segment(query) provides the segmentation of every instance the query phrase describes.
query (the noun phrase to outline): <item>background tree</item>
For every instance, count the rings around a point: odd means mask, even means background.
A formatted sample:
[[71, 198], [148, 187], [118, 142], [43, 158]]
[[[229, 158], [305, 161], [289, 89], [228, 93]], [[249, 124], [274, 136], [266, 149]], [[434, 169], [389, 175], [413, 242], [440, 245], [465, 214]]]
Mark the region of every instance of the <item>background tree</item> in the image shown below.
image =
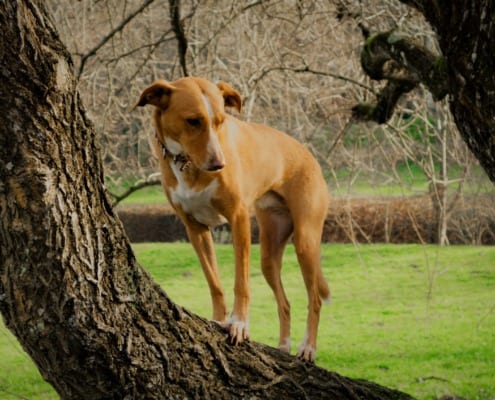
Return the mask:
[[464, 139], [491, 179], [495, 182], [495, 109], [494, 101], [495, 79], [493, 75], [494, 27], [495, 6], [492, 1], [480, 0], [460, 3], [448, 2], [439, 3], [428, 0], [401, 1], [418, 9], [426, 18], [438, 35], [440, 52], [436, 54], [409, 38], [402, 37], [393, 31], [378, 33], [368, 39], [361, 56], [363, 68], [372, 79], [387, 79], [387, 86], [377, 95], [378, 101], [374, 107], [355, 107], [356, 116], [382, 123], [389, 119], [398, 99], [420, 83], [424, 84], [437, 100], [449, 95], [450, 107], [456, 123]]
[[0, 25], [2, 29], [0, 52], [3, 62], [0, 72], [1, 113], [0, 144], [0, 309], [7, 327], [12, 330], [45, 377], [64, 399], [197, 398], [314, 398], [350, 399], [410, 398], [406, 395], [363, 381], [351, 380], [323, 370], [266, 347], [250, 342], [234, 348], [226, 339], [226, 334], [214, 324], [204, 320], [173, 304], [137, 263], [122, 227], [112, 208], [104, 187], [103, 171], [94, 128], [86, 116], [78, 94], [71, 57], [61, 43], [41, 1], [0, 2]]

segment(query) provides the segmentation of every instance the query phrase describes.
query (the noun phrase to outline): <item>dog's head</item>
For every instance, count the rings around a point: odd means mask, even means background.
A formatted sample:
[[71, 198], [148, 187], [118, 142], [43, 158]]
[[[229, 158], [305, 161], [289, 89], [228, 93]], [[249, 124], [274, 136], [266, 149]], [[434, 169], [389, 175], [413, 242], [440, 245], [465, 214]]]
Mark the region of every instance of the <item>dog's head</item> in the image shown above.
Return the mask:
[[222, 82], [214, 84], [204, 79], [187, 77], [170, 83], [162, 80], [157, 81], [143, 91], [135, 107], [149, 104], [155, 107], [154, 120], [159, 140], [174, 154], [184, 153], [196, 167], [206, 171], [219, 171], [225, 166], [225, 158], [219, 142], [219, 136], [226, 127], [225, 122], [226, 116], [225, 107], [235, 107], [240, 113], [242, 100], [238, 92], [227, 84]]

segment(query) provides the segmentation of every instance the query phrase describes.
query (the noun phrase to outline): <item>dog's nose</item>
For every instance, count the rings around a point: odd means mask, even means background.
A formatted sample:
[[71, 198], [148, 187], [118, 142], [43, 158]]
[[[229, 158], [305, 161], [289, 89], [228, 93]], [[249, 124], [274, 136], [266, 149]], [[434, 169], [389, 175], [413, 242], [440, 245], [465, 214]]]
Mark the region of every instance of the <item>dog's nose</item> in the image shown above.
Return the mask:
[[224, 168], [225, 164], [225, 163], [219, 160], [215, 160], [211, 162], [210, 162], [208, 166], [207, 170], [211, 172], [218, 171]]
[[224, 168], [225, 164], [225, 159], [223, 153], [224, 152], [219, 151], [217, 152], [209, 155], [208, 160], [205, 164], [204, 163], [203, 169], [210, 172], [218, 171]]

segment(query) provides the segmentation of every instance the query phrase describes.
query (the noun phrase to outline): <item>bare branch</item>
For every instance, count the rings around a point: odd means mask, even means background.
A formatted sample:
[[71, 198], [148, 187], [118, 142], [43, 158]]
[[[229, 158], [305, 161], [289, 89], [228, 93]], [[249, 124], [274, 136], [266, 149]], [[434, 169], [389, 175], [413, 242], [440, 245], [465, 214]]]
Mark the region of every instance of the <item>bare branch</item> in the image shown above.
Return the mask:
[[180, 12], [181, 12], [180, 5], [180, 0], [169, 0], [170, 19], [174, 33], [178, 42], [178, 48], [179, 60], [182, 70], [184, 76], [188, 76], [187, 66], [186, 61], [186, 55], [188, 46], [188, 42], [184, 32], [183, 25], [183, 21], [181, 21]]
[[273, 0], [255, 0], [245, 6], [233, 15], [227, 20], [215, 31], [213, 33], [206, 42], [205, 41], [198, 50], [199, 53], [209, 46], [213, 39], [219, 35], [229, 24], [246, 11], [252, 8], [265, 3], [268, 3]]
[[126, 25], [130, 22], [138, 15], [143, 12], [146, 8], [154, 2], [154, 0], [146, 0], [141, 7], [127, 17], [115, 28], [110, 32], [95, 46], [85, 54], [81, 58], [81, 59], [77, 75], [78, 80], [84, 69], [86, 63], [88, 59], [96, 54], [98, 50], [102, 47], [117, 33], [123, 30]]
[[329, 77], [351, 83], [360, 87], [376, 95], [375, 91], [371, 87], [364, 84], [356, 80], [342, 75], [329, 72], [321, 71], [316, 70], [312, 69], [308, 66], [293, 68], [295, 67], [278, 66], [267, 68], [262, 70], [259, 76], [251, 80], [254, 86], [255, 86], [270, 73], [276, 71], [287, 71], [295, 73], [306, 73], [316, 75]]
[[117, 205], [123, 200], [135, 192], [146, 187], [160, 185], [161, 182], [159, 178], [156, 177], [157, 174], [153, 174], [145, 180], [138, 181], [134, 184], [125, 191], [119, 195], [110, 191], [109, 192], [113, 199], [112, 205], [115, 207]]

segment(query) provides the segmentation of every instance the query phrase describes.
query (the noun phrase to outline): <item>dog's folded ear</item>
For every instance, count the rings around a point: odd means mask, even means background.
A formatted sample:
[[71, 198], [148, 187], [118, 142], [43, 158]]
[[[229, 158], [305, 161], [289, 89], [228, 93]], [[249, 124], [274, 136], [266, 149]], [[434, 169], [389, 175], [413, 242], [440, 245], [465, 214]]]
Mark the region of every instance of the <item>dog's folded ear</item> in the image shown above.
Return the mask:
[[229, 85], [224, 82], [217, 82], [217, 86], [220, 90], [224, 99], [225, 107], [234, 107], [240, 114], [242, 106], [242, 99], [239, 93]]
[[139, 106], [141, 107], [150, 104], [160, 109], [165, 110], [168, 106], [171, 94], [174, 89], [174, 87], [165, 81], [160, 80], [155, 82], [150, 86], [145, 89], [142, 93], [137, 103], [134, 105], [133, 110]]

